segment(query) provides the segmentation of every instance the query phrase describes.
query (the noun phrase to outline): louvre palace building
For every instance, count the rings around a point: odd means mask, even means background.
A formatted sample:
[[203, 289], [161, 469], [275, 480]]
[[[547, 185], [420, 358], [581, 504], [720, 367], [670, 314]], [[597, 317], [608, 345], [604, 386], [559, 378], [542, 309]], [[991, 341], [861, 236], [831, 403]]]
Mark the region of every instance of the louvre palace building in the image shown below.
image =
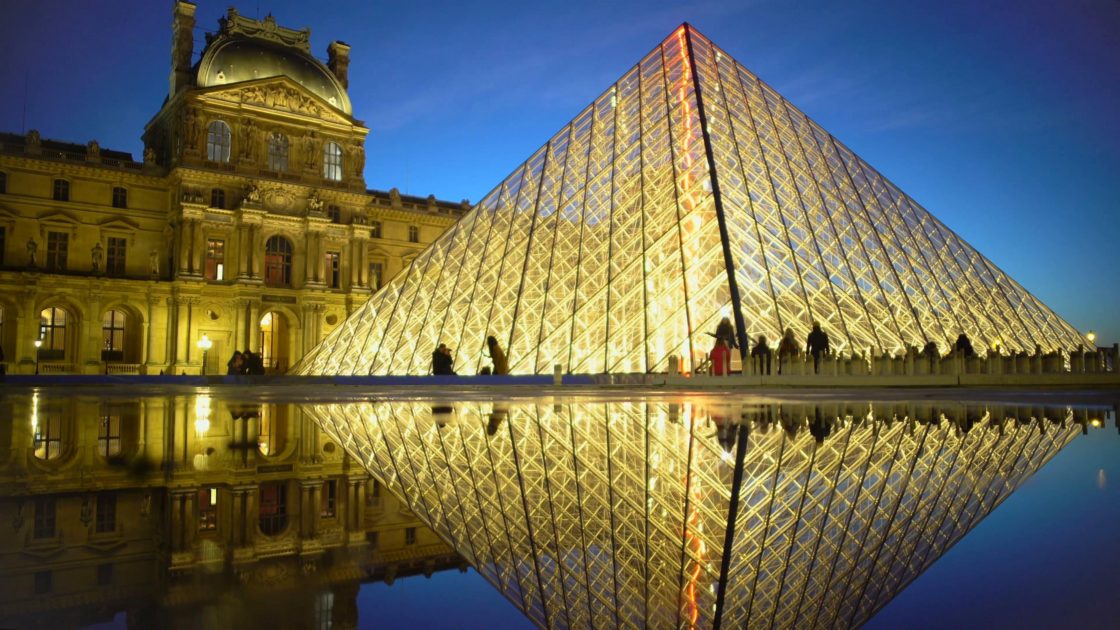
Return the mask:
[[[36, 131], [0, 134], [0, 358], [9, 373], [217, 374], [235, 349], [260, 352], [270, 373], [285, 371], [466, 212], [467, 204], [368, 189], [363, 176], [367, 128], [356, 116], [347, 91], [350, 47], [337, 41], [328, 45], [326, 64], [311, 54], [308, 29], [294, 30], [278, 25], [271, 15], [258, 21], [229, 10], [194, 62], [195, 4], [178, 1], [173, 8], [171, 63], [167, 98], [143, 130], [143, 156], [116, 151], [92, 141], [82, 144], [44, 138]], [[199, 349], [204, 335], [213, 344], [206, 354]]]

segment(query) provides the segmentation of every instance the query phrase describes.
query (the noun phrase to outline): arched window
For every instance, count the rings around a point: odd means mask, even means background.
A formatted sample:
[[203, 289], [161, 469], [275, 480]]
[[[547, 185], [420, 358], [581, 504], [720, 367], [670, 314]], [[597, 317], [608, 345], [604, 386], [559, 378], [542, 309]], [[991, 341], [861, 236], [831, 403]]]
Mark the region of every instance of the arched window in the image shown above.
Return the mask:
[[281, 236], [273, 236], [266, 242], [265, 253], [265, 283], [270, 286], [290, 286], [291, 282], [292, 247], [291, 242]]
[[124, 340], [127, 320], [126, 315], [123, 311], [115, 310], [109, 310], [103, 315], [102, 334], [103, 339], [101, 357], [102, 361], [122, 361], [124, 357]]
[[213, 161], [223, 163], [228, 163], [230, 158], [231, 134], [230, 127], [224, 122], [220, 120], [216, 120], [211, 122], [208, 128], [207, 141], [207, 159]]
[[268, 138], [268, 145], [267, 166], [268, 170], [282, 172], [287, 171], [288, 167], [289, 141], [287, 137], [280, 133], [271, 133]]
[[289, 328], [287, 320], [283, 314], [275, 311], [269, 311], [263, 315], [260, 321], [260, 355], [265, 368], [275, 371], [287, 370], [289, 354], [288, 350]]
[[38, 351], [40, 360], [61, 360], [65, 358], [67, 312], [61, 308], [49, 307], [42, 310], [40, 316], [40, 338], [42, 343]]
[[324, 178], [333, 181], [342, 181], [342, 151], [340, 146], [334, 142], [327, 142], [324, 149], [324, 168], [323, 172]]

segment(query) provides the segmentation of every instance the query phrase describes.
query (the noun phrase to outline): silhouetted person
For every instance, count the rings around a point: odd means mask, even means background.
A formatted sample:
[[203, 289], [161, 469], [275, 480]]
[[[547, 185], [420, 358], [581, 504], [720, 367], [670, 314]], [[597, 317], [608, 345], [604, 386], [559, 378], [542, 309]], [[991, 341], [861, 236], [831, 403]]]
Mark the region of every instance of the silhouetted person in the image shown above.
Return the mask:
[[452, 375], [456, 374], [453, 368], [453, 358], [450, 350], [446, 345], [441, 343], [432, 354], [432, 373], [435, 375]]
[[930, 341], [922, 348], [921, 355], [932, 360], [939, 359], [940, 355], [939, 348], [935, 342]]
[[718, 324], [715, 331], [712, 335], [718, 340], [723, 339], [729, 349], [738, 348], [735, 332], [733, 325], [728, 317], [724, 317]]
[[954, 345], [954, 351], [967, 358], [975, 356], [975, 352], [969, 338], [966, 334], [961, 333], [958, 337]]
[[799, 347], [794, 336], [793, 329], [787, 327], [778, 347], [779, 374], [781, 371], [781, 364], [787, 357], [791, 360], [799, 354]]
[[711, 371], [712, 375], [727, 375], [729, 371], [730, 355], [730, 350], [724, 338], [717, 337], [715, 345], [710, 353]]
[[819, 373], [819, 363], [821, 355], [829, 353], [829, 339], [827, 334], [822, 330], [819, 322], [813, 321], [812, 329], [807, 337], [806, 348], [807, 352], [812, 355], [814, 362], [814, 371]]
[[492, 373], [495, 375], [505, 375], [509, 373], [508, 362], [507, 357], [499, 345], [497, 339], [493, 336], [488, 336], [486, 341], [491, 359], [493, 363], [493, 369]]
[[237, 351], [235, 350], [233, 355], [227, 363], [227, 375], [239, 375], [243, 373], [244, 357], [241, 351]]
[[765, 335], [759, 335], [755, 344], [750, 353], [752, 358], [760, 358], [760, 372], [766, 374], [770, 374], [770, 365], [772, 356], [772, 352], [769, 346]]

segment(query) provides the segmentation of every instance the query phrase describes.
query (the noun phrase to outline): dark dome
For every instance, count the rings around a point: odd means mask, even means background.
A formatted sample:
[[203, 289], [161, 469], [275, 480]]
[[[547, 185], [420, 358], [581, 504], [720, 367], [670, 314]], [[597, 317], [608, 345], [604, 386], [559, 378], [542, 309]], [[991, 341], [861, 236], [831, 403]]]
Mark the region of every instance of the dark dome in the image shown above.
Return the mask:
[[199, 87], [213, 87], [284, 75], [322, 98], [334, 107], [348, 115], [352, 114], [351, 104], [348, 95], [338, 80], [324, 64], [299, 50], [274, 44], [257, 39], [241, 37], [223, 38], [207, 47], [198, 67], [196, 83]]

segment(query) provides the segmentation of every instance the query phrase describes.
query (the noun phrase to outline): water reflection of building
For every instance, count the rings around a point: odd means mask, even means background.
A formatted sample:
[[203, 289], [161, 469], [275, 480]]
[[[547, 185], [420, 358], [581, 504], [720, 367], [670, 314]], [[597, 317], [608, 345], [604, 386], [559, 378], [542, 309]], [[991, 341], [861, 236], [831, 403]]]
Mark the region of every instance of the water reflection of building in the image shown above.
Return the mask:
[[462, 559], [314, 424], [289, 405], [238, 404], [199, 396], [122, 400], [54, 396], [0, 397], [0, 417], [15, 419], [0, 426], [0, 526], [8, 531], [0, 540], [0, 626], [42, 623], [64, 628], [125, 612], [145, 627], [161, 623], [223, 621], [277, 618], [284, 625], [354, 626], [357, 607], [354, 601], [360, 580], [387, 580], [464, 565]]
[[1093, 423], [1093, 415], [1064, 408], [1005, 407], [921, 404], [744, 406], [697, 403], [625, 402], [513, 406], [501, 410], [478, 404], [457, 405], [437, 415], [424, 404], [386, 403], [319, 405], [309, 411], [371, 471], [409, 499], [414, 510], [538, 625], [554, 627], [644, 626], [649, 627], [843, 627], [860, 625], [922, 572], [1067, 443]]

